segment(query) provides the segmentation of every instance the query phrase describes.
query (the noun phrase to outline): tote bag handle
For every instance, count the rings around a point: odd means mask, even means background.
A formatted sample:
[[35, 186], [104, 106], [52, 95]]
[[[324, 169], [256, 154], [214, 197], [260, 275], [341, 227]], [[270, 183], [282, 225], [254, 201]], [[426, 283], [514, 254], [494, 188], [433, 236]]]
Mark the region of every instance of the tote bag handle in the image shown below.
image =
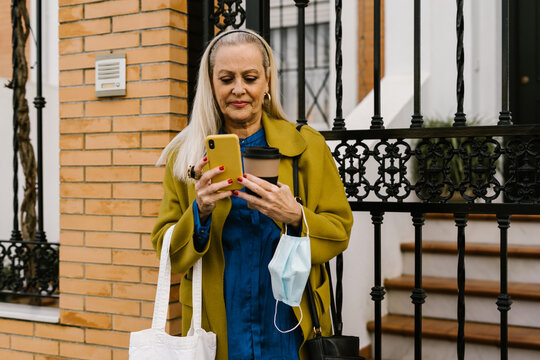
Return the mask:
[[[159, 272], [158, 279], [152, 324], [152, 329], [165, 331], [166, 321], [168, 309], [169, 301], [171, 277], [171, 264], [169, 254], [172, 234], [176, 225], [173, 225], [167, 229], [164, 237], [161, 251]], [[193, 314], [191, 327], [195, 330], [201, 328], [202, 287], [202, 258], [197, 261], [193, 267], [192, 292]]]

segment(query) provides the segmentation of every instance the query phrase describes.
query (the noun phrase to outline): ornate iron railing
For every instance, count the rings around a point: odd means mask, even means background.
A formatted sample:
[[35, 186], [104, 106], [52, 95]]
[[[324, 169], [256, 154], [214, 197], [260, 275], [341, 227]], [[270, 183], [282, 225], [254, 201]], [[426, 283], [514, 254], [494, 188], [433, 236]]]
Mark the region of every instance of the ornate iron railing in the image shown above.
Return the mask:
[[[502, 7], [502, 50], [501, 54], [502, 106], [497, 126], [468, 126], [463, 107], [465, 89], [464, 72], [464, 25], [463, 0], [456, 0], [456, 69], [456, 111], [452, 128], [425, 128], [421, 108], [421, 0], [414, 0], [414, 95], [410, 129], [385, 129], [381, 109], [381, 0], [374, 0], [374, 37], [373, 42], [374, 106], [370, 129], [349, 131], [345, 129], [342, 107], [343, 93], [342, 81], [341, 22], [342, 0], [335, 0], [336, 70], [336, 114], [331, 131], [322, 132], [331, 147], [353, 211], [370, 212], [374, 228], [374, 285], [371, 292], [374, 308], [373, 357], [378, 360], [382, 359], [382, 302], [386, 293], [382, 283], [381, 248], [384, 214], [393, 212], [410, 213], [415, 231], [415, 280], [411, 298], [414, 305], [414, 334], [415, 360], [422, 360], [422, 306], [427, 296], [422, 286], [422, 232], [426, 213], [442, 213], [453, 214], [457, 230], [458, 263], [457, 268], [458, 304], [457, 359], [463, 360], [465, 356], [465, 231], [469, 214], [495, 214], [500, 232], [500, 293], [497, 299], [497, 308], [500, 312], [500, 359], [508, 359], [508, 315], [512, 302], [508, 292], [508, 232], [511, 214], [540, 214], [540, 125], [513, 125], [509, 105], [509, 0], [499, 0]], [[305, 104], [305, 70], [304, 11], [310, 0], [294, 0], [298, 10], [298, 123], [306, 123]], [[451, 175], [451, 163], [458, 161], [462, 167], [459, 178]], [[259, 19], [267, 19], [269, 9], [266, 3], [260, 7]], [[255, 21], [248, 26], [265, 34], [262, 24]], [[461, 202], [450, 201], [456, 193], [463, 198]], [[205, 21], [211, 29], [218, 24]], [[207, 12], [204, 19], [214, 19]], [[245, 4], [249, 10], [251, 0], [247, 0]], [[235, 1], [235, 6], [240, 6], [241, 1]]]
[[59, 263], [58, 253], [59, 249], [59, 244], [53, 244], [45, 242], [33, 241], [16, 241], [0, 240], [0, 294], [47, 297], [58, 297], [57, 293], [58, 289]]
[[36, 76], [36, 96], [33, 102], [36, 109], [37, 117], [37, 184], [38, 227], [34, 239], [23, 239], [21, 233], [18, 219], [19, 215], [19, 201], [18, 197], [19, 185], [18, 175], [19, 159], [19, 133], [18, 112], [23, 111], [20, 107], [21, 97], [21, 90], [27, 85], [20, 82], [17, 70], [22, 62], [20, 49], [25, 47], [20, 31], [24, 20], [26, 9], [22, 1], [12, 0], [11, 6], [12, 18], [13, 80], [11, 84], [13, 91], [13, 224], [10, 240], [0, 240], [0, 293], [2, 301], [12, 296], [47, 297], [58, 298], [59, 252], [59, 243], [48, 243], [44, 227], [43, 174], [42, 128], [43, 116], [43, 109], [46, 103], [42, 93], [42, 34], [41, 27], [42, 1], [36, 1]]
[[[525, 214], [538, 211], [540, 199], [540, 167], [540, 125], [515, 125], [510, 127], [494, 126], [364, 130], [333, 131], [323, 132], [332, 148], [349, 199], [354, 210], [371, 210], [372, 203], [380, 203], [382, 207], [393, 206], [394, 210], [415, 205], [425, 207], [426, 211], [447, 212], [461, 211], [493, 213], [511, 208], [513, 214]], [[451, 174], [453, 161], [458, 161], [463, 167], [460, 179]], [[465, 200], [462, 204], [448, 203], [458, 193]], [[505, 170], [505, 179], [496, 171], [503, 163]], [[376, 169], [376, 174], [368, 174], [370, 161]], [[414, 173], [418, 180], [412, 180]]]

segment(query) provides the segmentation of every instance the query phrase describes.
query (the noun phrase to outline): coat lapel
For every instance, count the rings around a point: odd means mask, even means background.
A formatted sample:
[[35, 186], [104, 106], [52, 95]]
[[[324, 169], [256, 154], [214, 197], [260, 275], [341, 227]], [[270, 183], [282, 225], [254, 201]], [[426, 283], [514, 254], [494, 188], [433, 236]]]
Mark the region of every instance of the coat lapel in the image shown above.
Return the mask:
[[269, 146], [278, 148], [283, 156], [292, 157], [299, 155], [306, 149], [306, 143], [304, 139], [296, 129], [296, 125], [285, 120], [274, 119], [270, 118], [263, 112], [262, 124], [265, 130], [266, 139]]

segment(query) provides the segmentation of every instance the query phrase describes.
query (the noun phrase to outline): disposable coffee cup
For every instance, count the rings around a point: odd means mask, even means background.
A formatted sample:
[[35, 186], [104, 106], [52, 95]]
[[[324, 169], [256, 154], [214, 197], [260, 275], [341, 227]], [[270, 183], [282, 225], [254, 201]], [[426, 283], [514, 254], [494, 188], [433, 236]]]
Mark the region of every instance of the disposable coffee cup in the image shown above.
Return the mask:
[[[277, 184], [279, 166], [281, 155], [278, 148], [270, 147], [246, 147], [243, 154], [244, 168], [244, 172], [256, 176], [273, 184]], [[253, 195], [257, 195], [248, 188], [245, 187], [247, 193]]]

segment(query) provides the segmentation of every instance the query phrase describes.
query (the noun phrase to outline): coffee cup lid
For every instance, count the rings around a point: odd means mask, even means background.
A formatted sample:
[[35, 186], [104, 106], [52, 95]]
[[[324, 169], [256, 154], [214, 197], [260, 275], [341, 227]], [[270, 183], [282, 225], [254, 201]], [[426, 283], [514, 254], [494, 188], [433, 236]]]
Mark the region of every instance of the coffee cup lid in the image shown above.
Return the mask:
[[243, 153], [244, 158], [245, 157], [259, 159], [277, 159], [281, 158], [281, 154], [279, 153], [279, 149], [274, 147], [246, 147]]

